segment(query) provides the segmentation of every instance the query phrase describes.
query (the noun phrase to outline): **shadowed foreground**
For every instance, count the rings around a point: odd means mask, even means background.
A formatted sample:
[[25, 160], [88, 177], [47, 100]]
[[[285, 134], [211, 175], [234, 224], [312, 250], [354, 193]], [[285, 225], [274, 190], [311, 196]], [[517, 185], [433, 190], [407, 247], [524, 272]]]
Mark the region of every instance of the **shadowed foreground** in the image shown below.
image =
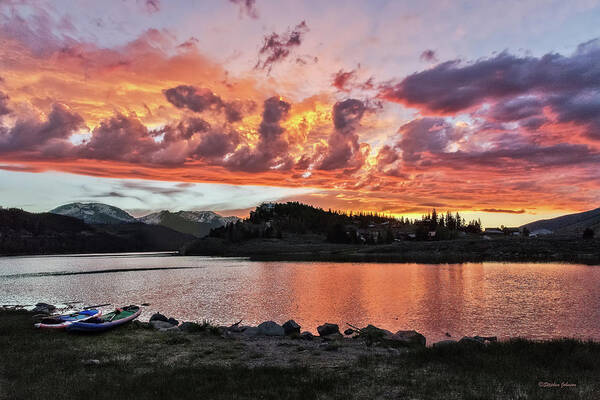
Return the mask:
[[[369, 346], [355, 338], [324, 343], [319, 337], [309, 341], [280, 338], [225, 339], [215, 334], [216, 328], [196, 333], [157, 332], [134, 324], [100, 335], [81, 335], [33, 330], [30, 312], [0, 312], [0, 399], [54, 398], [59, 399], [173, 398], [182, 399], [313, 399], [371, 399], [375, 398], [464, 399], [596, 399], [600, 397], [600, 343], [569, 340], [534, 342], [521, 340], [478, 346], [459, 344], [412, 350]], [[541, 387], [540, 382], [574, 385], [566, 387]]]

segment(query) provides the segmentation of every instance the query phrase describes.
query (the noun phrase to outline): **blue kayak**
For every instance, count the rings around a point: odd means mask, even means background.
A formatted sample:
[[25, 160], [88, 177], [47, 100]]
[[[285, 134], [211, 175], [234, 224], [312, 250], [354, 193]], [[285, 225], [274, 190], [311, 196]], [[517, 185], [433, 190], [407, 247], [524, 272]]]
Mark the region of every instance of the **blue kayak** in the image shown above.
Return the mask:
[[89, 320], [89, 319], [101, 316], [101, 311], [94, 309], [85, 310], [63, 315], [53, 316], [49, 316], [44, 318], [38, 323], [34, 324], [35, 328], [48, 329], [63, 329], [67, 327], [73, 323], [79, 321], [79, 322]]
[[93, 318], [83, 321], [74, 322], [68, 325], [66, 329], [69, 331], [82, 332], [99, 332], [111, 329], [124, 324], [137, 318], [141, 313], [141, 308], [138, 306], [132, 305], [116, 309], [116, 310], [98, 317]]

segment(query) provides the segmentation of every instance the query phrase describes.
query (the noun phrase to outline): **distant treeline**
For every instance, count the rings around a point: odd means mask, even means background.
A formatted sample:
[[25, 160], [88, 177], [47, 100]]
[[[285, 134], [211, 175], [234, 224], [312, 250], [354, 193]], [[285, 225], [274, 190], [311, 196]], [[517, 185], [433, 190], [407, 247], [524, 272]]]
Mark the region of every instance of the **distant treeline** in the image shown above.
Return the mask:
[[368, 244], [389, 243], [399, 238], [422, 240], [430, 240], [449, 239], [457, 236], [459, 232], [472, 233], [481, 233], [481, 224], [480, 220], [466, 221], [459, 213], [439, 215], [435, 209], [418, 219], [413, 220], [402, 217], [398, 219], [381, 213], [349, 212], [322, 209], [297, 202], [263, 204], [252, 211], [247, 219], [211, 230], [208, 236], [225, 239], [230, 242], [238, 242], [256, 238], [281, 238], [286, 234], [314, 234], [325, 235], [328, 241], [334, 243], [364, 243]]

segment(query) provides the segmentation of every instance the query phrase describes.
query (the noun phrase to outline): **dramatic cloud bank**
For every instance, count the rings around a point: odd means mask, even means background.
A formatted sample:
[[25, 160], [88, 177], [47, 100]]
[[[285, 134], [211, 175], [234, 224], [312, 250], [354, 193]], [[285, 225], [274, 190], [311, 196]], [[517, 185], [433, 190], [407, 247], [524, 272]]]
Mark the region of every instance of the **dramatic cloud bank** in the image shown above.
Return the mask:
[[[284, 62], [296, 72], [272, 76], [262, 73], [287, 60], [293, 60], [309, 29], [305, 20], [283, 34], [267, 34], [258, 50], [259, 60], [253, 69], [257, 47], [248, 50], [243, 72], [231, 73], [229, 61], [217, 61], [200, 50], [207, 42], [199, 36], [183, 40], [167, 29], [147, 29], [127, 42], [104, 46], [77, 36], [77, 28], [43, 8], [28, 16], [11, 6], [1, 14], [0, 29], [2, 67], [0, 85], [0, 169], [37, 172], [55, 170], [92, 176], [309, 188], [315, 192], [299, 200], [341, 209], [364, 209], [397, 213], [422, 212], [432, 207], [479, 212], [520, 214], [542, 208], [582, 209], [594, 206], [600, 191], [600, 42], [596, 39], [582, 44], [570, 55], [517, 56], [507, 51], [473, 61], [439, 61], [440, 55], [432, 50], [415, 50], [410, 58], [425, 70], [391, 79], [378, 78], [356, 62], [353, 67], [319, 63], [323, 88], [316, 91], [309, 84], [314, 76], [302, 75], [302, 63]], [[153, 1], [133, 2], [133, 9], [150, 19], [166, 12], [166, 2]], [[255, 1], [231, 0], [248, 18], [238, 23], [258, 24]], [[244, 58], [235, 51], [230, 59]], [[259, 36], [249, 39], [256, 46]]]
[[[501, 122], [515, 122], [525, 128], [537, 129], [546, 124], [560, 125], [569, 124], [579, 127], [584, 135], [591, 139], [600, 140], [600, 69], [598, 65], [600, 58], [600, 41], [596, 39], [578, 46], [574, 54], [568, 57], [557, 54], [547, 54], [542, 57], [519, 57], [503, 52], [494, 57], [467, 64], [456, 61], [444, 62], [428, 70], [416, 73], [405, 78], [397, 84], [390, 84], [382, 90], [381, 95], [385, 99], [398, 102], [431, 115], [451, 115], [480, 109], [482, 117]], [[485, 104], [491, 105], [489, 112], [481, 109]]]

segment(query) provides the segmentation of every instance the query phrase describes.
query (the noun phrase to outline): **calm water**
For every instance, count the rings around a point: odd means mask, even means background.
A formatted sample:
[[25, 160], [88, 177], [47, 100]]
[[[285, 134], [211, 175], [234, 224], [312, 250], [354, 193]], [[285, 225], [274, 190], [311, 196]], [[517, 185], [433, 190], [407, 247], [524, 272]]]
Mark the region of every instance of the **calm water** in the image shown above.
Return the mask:
[[360, 326], [369, 323], [392, 330], [414, 329], [426, 335], [429, 343], [444, 339], [447, 331], [454, 337], [466, 335], [496, 335], [502, 338], [516, 336], [543, 339], [558, 337], [600, 338], [600, 267], [563, 264], [478, 263], [449, 265], [298, 262], [252, 262], [242, 259], [130, 255], [27, 257], [0, 258], [0, 304], [31, 304], [41, 301], [55, 304], [78, 301], [88, 304], [110, 303], [117, 305], [148, 303], [142, 319], [158, 311], [182, 320], [209, 320], [221, 324], [230, 324], [243, 318], [245, 324], [255, 324], [271, 319], [281, 323], [290, 318], [295, 319], [304, 329], [314, 331], [322, 322], [334, 322], [346, 329], [346, 322]]

